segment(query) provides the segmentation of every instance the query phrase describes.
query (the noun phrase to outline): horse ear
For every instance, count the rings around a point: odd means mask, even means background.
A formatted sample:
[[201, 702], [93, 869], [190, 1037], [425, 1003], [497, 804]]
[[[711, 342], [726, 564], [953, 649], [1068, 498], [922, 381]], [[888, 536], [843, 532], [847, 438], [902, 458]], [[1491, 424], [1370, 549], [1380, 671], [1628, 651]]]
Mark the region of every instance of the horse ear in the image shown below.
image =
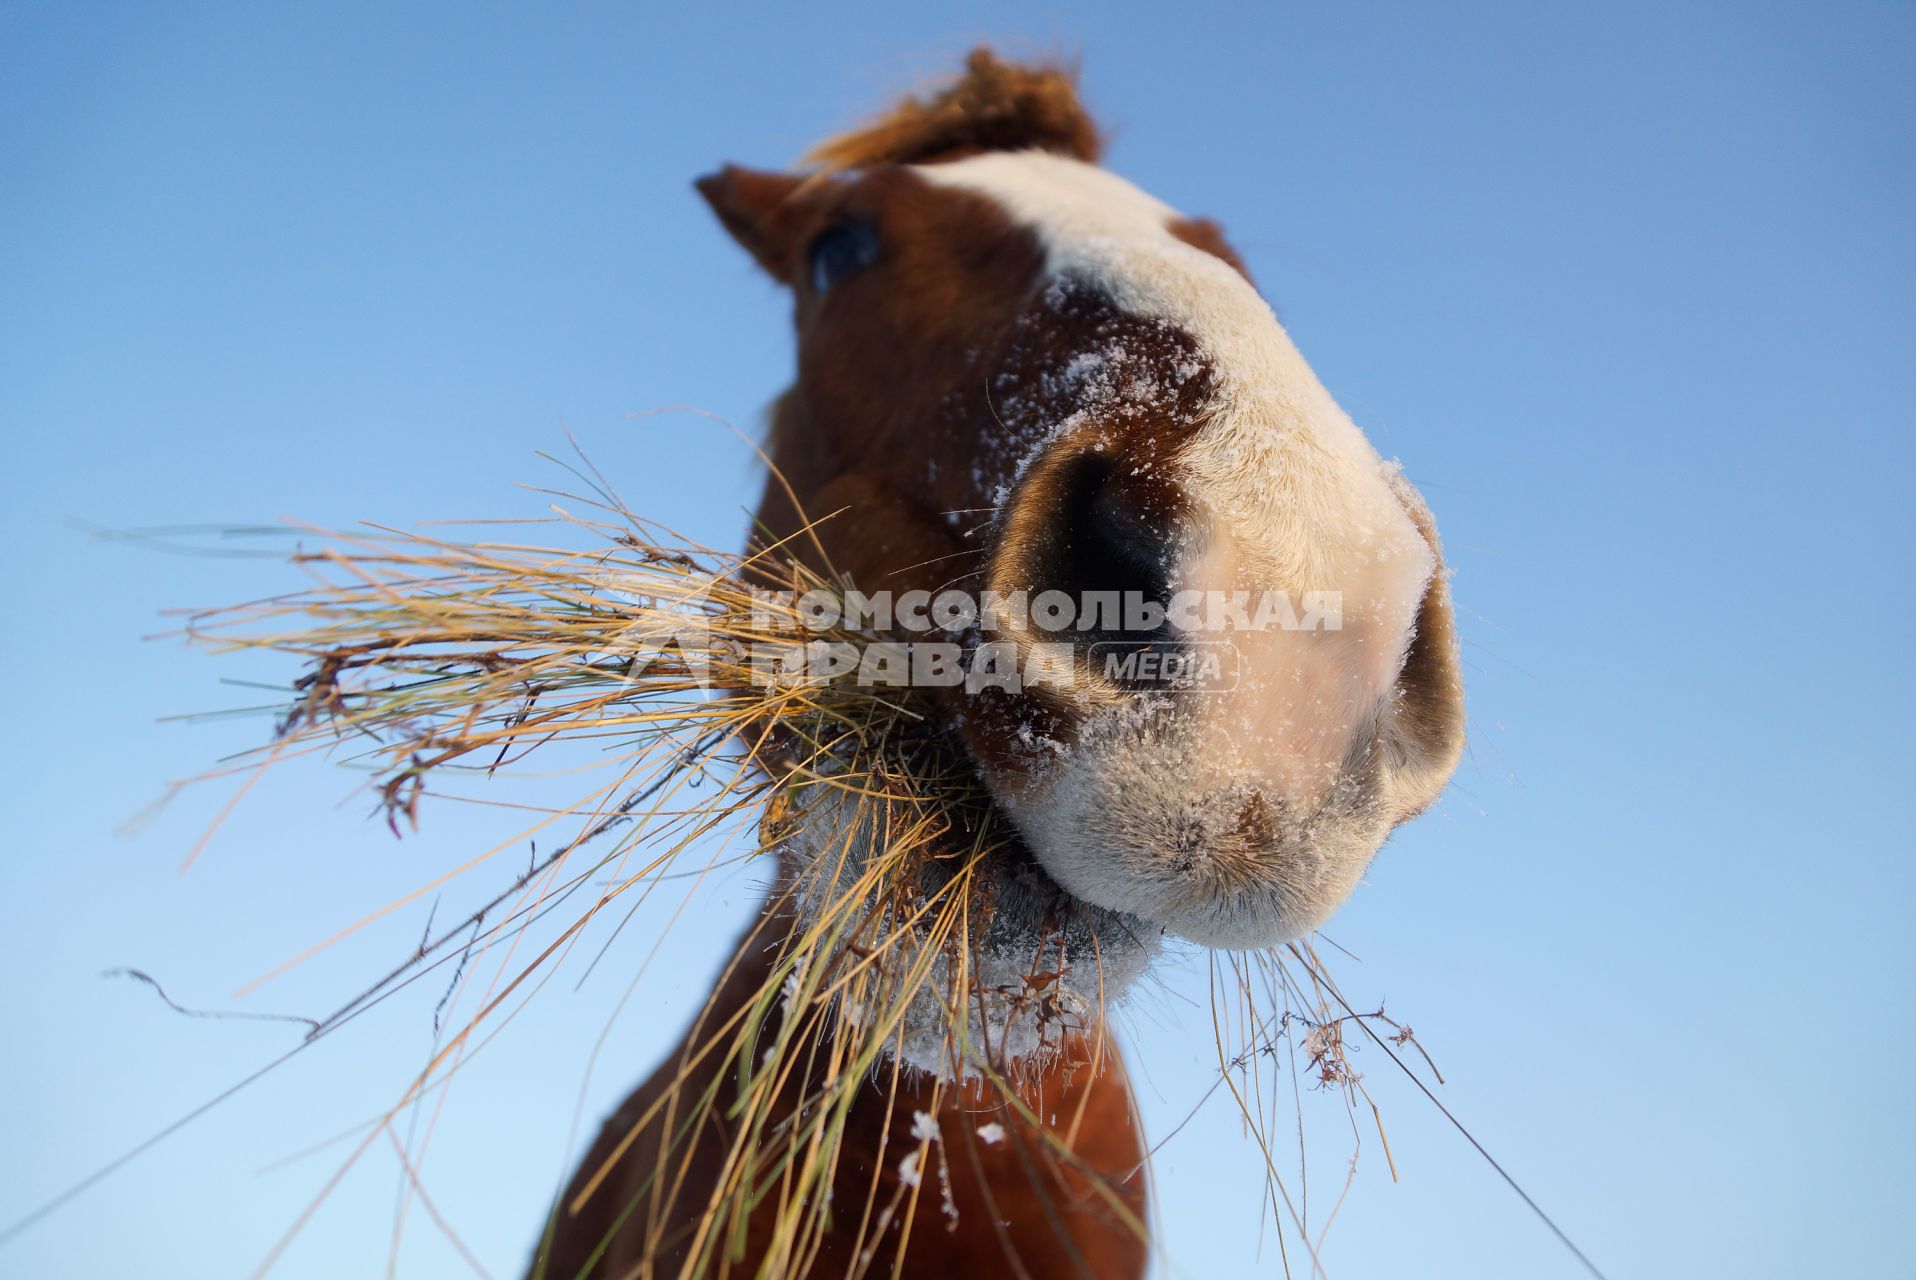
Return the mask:
[[806, 222], [799, 204], [789, 199], [808, 181], [804, 175], [752, 170], [729, 164], [717, 172], [698, 179], [694, 184], [731, 236], [747, 249], [767, 272], [782, 281], [789, 279], [797, 240]]

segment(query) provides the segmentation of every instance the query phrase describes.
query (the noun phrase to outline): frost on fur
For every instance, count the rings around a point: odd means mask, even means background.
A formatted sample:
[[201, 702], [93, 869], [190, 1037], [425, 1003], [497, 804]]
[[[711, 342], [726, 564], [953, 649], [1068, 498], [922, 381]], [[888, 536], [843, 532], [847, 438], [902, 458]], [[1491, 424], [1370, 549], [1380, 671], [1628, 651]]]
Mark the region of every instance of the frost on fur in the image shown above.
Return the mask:
[[[786, 894], [800, 925], [840, 957], [882, 952], [870, 966], [871, 977], [841, 994], [837, 1014], [845, 1024], [867, 1027], [895, 1024], [892, 1047], [904, 1064], [942, 1077], [957, 1078], [1044, 1060], [1075, 1033], [1091, 1031], [1147, 967], [1159, 948], [1162, 932], [1133, 917], [1088, 906], [1064, 892], [1040, 870], [1014, 854], [1011, 841], [973, 838], [972, 845], [899, 858], [892, 828], [904, 819], [848, 789], [821, 782], [805, 788], [777, 844], [788, 879]], [[986, 874], [998, 886], [992, 900], [946, 924], [939, 904], [962, 902]]]

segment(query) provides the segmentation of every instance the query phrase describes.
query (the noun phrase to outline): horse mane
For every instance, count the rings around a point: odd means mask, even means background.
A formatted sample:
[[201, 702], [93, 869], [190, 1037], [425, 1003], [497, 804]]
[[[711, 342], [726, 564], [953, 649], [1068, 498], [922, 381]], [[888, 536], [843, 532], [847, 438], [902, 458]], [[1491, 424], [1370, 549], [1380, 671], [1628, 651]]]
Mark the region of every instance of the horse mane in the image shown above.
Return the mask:
[[1053, 64], [1025, 66], [1001, 61], [988, 47], [980, 46], [969, 53], [964, 76], [929, 97], [907, 96], [873, 123], [829, 139], [814, 147], [804, 159], [829, 171], [915, 162], [953, 151], [998, 151], [1040, 149], [1095, 163], [1103, 148], [1101, 135], [1078, 99], [1074, 72]]

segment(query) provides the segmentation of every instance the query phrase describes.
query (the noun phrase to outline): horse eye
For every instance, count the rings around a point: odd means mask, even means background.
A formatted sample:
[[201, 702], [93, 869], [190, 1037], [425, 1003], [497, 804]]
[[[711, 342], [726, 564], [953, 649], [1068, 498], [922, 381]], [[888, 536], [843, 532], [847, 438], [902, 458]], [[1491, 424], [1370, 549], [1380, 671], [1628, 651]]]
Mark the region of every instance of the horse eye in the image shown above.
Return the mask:
[[875, 261], [880, 246], [873, 223], [863, 219], [851, 219], [826, 228], [812, 243], [809, 256], [812, 285], [821, 295], [851, 275]]

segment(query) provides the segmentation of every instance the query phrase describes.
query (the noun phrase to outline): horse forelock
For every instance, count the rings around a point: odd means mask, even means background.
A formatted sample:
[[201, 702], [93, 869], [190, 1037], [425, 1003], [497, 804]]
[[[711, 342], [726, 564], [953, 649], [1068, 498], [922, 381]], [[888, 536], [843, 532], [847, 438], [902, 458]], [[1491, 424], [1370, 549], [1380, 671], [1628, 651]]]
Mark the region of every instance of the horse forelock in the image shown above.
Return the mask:
[[1102, 135], [1079, 100], [1073, 71], [1057, 64], [1021, 65], [1002, 61], [989, 49], [981, 46], [970, 54], [964, 76], [927, 96], [907, 96], [877, 120], [816, 145], [805, 158], [829, 170], [868, 168], [888, 164], [917, 163], [943, 154], [987, 151], [1045, 150], [1093, 162], [1102, 154]]

